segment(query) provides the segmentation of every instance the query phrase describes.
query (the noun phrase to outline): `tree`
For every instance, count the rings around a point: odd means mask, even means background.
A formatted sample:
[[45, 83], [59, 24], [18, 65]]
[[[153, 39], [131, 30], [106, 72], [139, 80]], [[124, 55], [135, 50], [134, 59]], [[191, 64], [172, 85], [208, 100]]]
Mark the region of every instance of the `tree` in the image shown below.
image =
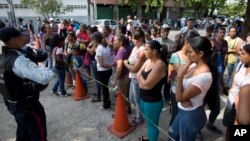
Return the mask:
[[237, 2], [238, 3], [229, 4], [225, 5], [225, 7], [219, 11], [219, 14], [223, 15], [227, 15], [228, 17], [235, 16], [241, 16], [245, 14], [246, 10], [246, 4], [242, 4]]
[[[119, 3], [122, 4], [128, 5], [131, 6], [131, 7], [133, 11], [137, 11], [137, 16], [140, 17], [141, 15], [141, 9], [143, 1], [141, 0], [119, 0]], [[146, 10], [144, 11], [149, 12], [151, 8], [157, 8], [159, 11], [160, 12], [162, 11], [166, 0], [144, 0], [146, 8]]]
[[49, 17], [49, 16], [53, 17], [55, 15], [62, 14], [69, 10], [67, 7], [63, 6], [62, 1], [60, 0], [21, 0], [21, 4], [22, 4], [28, 7], [29, 8], [35, 9], [37, 13], [38, 13], [44, 16], [45, 17]]
[[248, 34], [249, 31], [250, 33], [250, 15], [249, 17], [250, 13], [250, 0], [247, 0], [247, 6], [245, 15], [243, 27], [243, 31], [241, 36], [244, 38], [246, 38]]
[[[190, 7], [194, 8], [196, 15], [197, 17], [197, 13], [204, 13], [208, 14], [209, 9], [211, 9], [210, 17], [211, 15], [212, 17], [212, 14], [215, 9], [219, 10], [223, 8], [224, 8], [224, 3], [225, 5], [226, 0], [206, 0], [204, 3], [204, 0], [183, 0], [184, 4], [186, 7]], [[178, 5], [178, 4], [183, 1], [179, 0], [178, 0], [176, 4]]]

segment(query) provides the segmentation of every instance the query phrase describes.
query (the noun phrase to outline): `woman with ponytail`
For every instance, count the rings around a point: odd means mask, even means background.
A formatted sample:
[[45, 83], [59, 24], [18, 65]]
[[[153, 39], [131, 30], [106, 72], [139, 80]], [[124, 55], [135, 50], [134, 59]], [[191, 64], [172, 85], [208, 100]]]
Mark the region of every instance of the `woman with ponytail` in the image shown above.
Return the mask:
[[154, 125], [158, 125], [161, 111], [162, 111], [163, 105], [162, 93], [161, 92], [162, 86], [166, 80], [166, 75], [167, 75], [165, 70], [167, 69], [165, 64], [161, 58], [160, 53], [161, 55], [161, 46], [159, 42], [154, 40], [153, 40], [145, 44], [145, 50], [144, 52], [147, 59], [146, 61], [137, 74], [137, 81], [139, 86], [140, 100], [140, 105], [142, 113], [147, 117], [146, 120], [148, 131], [148, 138], [144, 137], [143, 136], [139, 138], [139, 140], [144, 141], [157, 141], [159, 133], [159, 132], [158, 128]]
[[178, 109], [179, 111], [174, 121], [170, 127], [169, 133], [172, 138], [176, 140], [189, 141], [194, 141], [197, 135], [205, 125], [207, 120], [205, 112], [203, 105], [203, 100], [206, 94], [212, 83], [212, 72], [211, 74], [212, 67], [210, 64], [210, 58], [212, 53], [211, 48], [211, 44], [209, 40], [205, 37], [198, 36], [187, 41], [187, 49], [186, 53], [189, 60], [186, 64], [179, 67], [178, 72], [176, 79], [176, 100], [178, 103]]

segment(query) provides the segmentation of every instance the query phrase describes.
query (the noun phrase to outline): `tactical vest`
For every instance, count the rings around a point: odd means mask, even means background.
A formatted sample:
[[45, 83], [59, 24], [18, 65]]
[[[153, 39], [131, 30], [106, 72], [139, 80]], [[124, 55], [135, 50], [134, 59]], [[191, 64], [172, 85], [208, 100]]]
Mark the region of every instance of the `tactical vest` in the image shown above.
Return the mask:
[[[16, 102], [22, 105], [26, 104], [30, 105], [31, 104], [33, 100], [37, 99], [38, 101], [37, 96], [39, 95], [39, 91], [37, 91], [30, 89], [28, 85], [27, 86], [27, 80], [21, 78], [14, 74], [13, 70], [12, 72], [12, 68], [13, 66], [15, 61], [19, 55], [17, 50], [13, 49], [10, 49], [6, 47], [3, 47], [2, 55], [1, 53], [0, 56], [0, 91], [3, 96], [5, 101], [14, 102]], [[28, 81], [29, 83], [30, 81], [30, 80]]]

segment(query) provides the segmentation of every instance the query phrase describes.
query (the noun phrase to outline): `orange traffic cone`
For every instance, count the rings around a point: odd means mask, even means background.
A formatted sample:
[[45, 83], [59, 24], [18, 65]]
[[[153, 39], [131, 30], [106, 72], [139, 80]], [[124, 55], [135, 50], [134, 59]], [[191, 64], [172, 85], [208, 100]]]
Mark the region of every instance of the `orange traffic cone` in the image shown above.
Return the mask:
[[66, 87], [69, 87], [73, 86], [73, 82], [71, 74], [69, 71], [66, 71], [65, 83]]
[[35, 36], [35, 45], [36, 49], [40, 49], [41, 47], [41, 46], [38, 36]]
[[83, 85], [79, 71], [77, 69], [76, 73], [75, 86], [75, 91], [73, 97], [73, 98], [75, 101], [88, 98], [90, 97], [87, 95]]
[[124, 98], [123, 98], [121, 93], [119, 91], [117, 98], [116, 104], [115, 113], [114, 121], [112, 125], [108, 126], [107, 130], [114, 134], [120, 138], [122, 138], [129, 134], [131, 132], [135, 129], [135, 127], [129, 124], [127, 114], [125, 110]]

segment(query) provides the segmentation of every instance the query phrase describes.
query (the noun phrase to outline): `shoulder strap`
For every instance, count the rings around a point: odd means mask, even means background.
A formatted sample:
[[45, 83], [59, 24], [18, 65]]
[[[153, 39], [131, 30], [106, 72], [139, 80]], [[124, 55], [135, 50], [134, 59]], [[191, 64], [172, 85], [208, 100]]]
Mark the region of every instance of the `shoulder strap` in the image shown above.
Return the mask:
[[177, 58], [178, 56], [179, 64], [180, 66], [181, 64], [181, 62], [179, 54], [176, 52]]
[[242, 62], [238, 68], [237, 67], [236, 73], [237, 71], [238, 73], [241, 68], [243, 64]]

